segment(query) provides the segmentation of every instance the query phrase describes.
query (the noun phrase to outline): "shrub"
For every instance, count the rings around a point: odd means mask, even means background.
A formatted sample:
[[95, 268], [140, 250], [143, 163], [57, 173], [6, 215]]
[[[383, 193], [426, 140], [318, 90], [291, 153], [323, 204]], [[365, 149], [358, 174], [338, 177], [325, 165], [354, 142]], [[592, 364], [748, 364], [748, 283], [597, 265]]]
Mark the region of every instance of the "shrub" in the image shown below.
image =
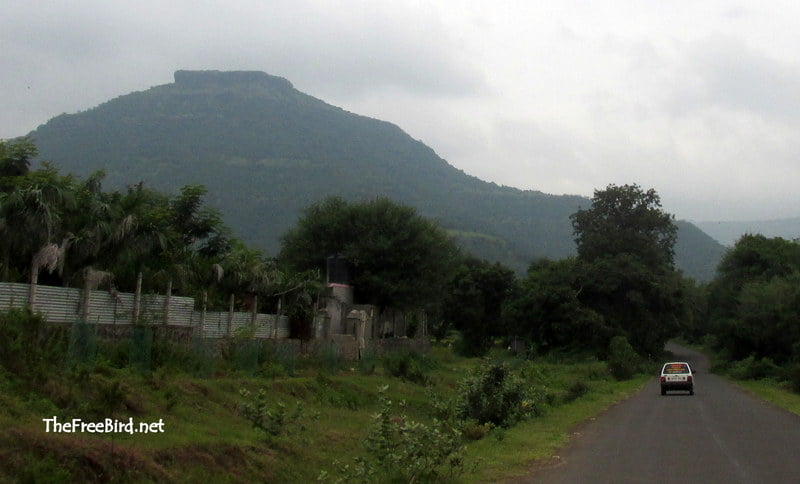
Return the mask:
[[766, 358], [757, 359], [752, 355], [744, 359], [733, 363], [730, 367], [729, 373], [734, 379], [749, 380], [755, 380], [773, 377], [779, 377], [782, 372], [781, 368], [774, 363], [772, 359]]
[[271, 406], [267, 401], [267, 393], [263, 388], [253, 398], [247, 389], [241, 389], [240, 394], [245, 401], [242, 407], [242, 413], [252, 424], [254, 428], [263, 432], [268, 436], [276, 436], [288, 433], [296, 429], [305, 430], [304, 421], [307, 417], [301, 402], [297, 401], [293, 410], [289, 411], [284, 403], [279, 402]]
[[428, 372], [433, 368], [434, 364], [432, 360], [423, 355], [416, 353], [407, 351], [403, 352], [390, 352], [384, 355], [382, 361], [383, 366], [387, 373], [395, 377], [418, 384], [425, 385], [429, 382]]
[[622, 381], [630, 379], [637, 373], [640, 357], [630, 344], [625, 336], [619, 335], [612, 338], [609, 347], [608, 364], [610, 372], [618, 381]]
[[575, 380], [567, 389], [563, 398], [565, 403], [568, 403], [574, 401], [588, 393], [590, 389], [588, 384], [582, 380]]
[[[381, 409], [374, 417], [367, 437], [364, 442], [368, 457], [356, 459], [353, 464], [338, 466], [341, 477], [335, 482], [438, 482], [444, 479], [452, 480], [463, 473], [463, 454], [465, 449], [461, 442], [461, 432], [443, 422], [435, 419], [431, 425], [427, 425], [413, 421], [404, 415], [395, 415], [393, 403], [385, 394], [388, 387], [384, 386], [379, 390]], [[317, 480], [324, 481], [330, 477], [324, 470]]]
[[42, 347], [45, 337], [45, 323], [40, 314], [31, 314], [25, 309], [12, 309], [6, 312], [0, 313], [0, 362], [11, 374], [24, 375], [31, 375], [39, 370], [44, 356]]
[[789, 381], [790, 389], [795, 393], [800, 393], [800, 363], [796, 363], [789, 366], [787, 370], [787, 378]]
[[343, 367], [343, 360], [340, 354], [339, 346], [332, 342], [326, 342], [319, 346], [317, 355], [318, 357], [320, 370], [329, 374], [335, 374]]
[[479, 424], [491, 423], [496, 426], [508, 426], [524, 418], [541, 413], [542, 395], [533, 390], [518, 377], [511, 372], [505, 363], [484, 363], [458, 384], [457, 409], [457, 416], [462, 420], [473, 420]]

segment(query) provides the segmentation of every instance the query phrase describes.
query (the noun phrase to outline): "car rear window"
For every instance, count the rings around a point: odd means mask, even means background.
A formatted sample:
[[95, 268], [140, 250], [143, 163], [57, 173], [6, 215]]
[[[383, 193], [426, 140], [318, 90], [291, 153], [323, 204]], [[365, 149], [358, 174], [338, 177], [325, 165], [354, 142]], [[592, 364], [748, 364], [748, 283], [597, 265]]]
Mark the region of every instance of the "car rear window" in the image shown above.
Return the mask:
[[689, 373], [689, 369], [687, 364], [679, 363], [673, 363], [665, 365], [662, 373], [667, 374], [676, 374]]

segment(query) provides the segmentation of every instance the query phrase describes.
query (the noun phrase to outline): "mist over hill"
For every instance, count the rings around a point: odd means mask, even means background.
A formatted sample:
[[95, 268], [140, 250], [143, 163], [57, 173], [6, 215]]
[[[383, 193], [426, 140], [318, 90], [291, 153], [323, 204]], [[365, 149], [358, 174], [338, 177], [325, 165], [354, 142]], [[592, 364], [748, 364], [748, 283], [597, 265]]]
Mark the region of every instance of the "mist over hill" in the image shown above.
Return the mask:
[[[479, 257], [501, 262], [521, 272], [536, 257], [562, 258], [576, 253], [569, 215], [590, 201], [584, 197], [550, 194], [489, 184], [450, 165], [427, 146], [415, 140], [391, 123], [353, 114], [296, 90], [288, 80], [258, 72], [176, 71], [175, 82], [124, 95], [81, 113], [59, 115], [30, 133], [39, 148], [40, 160], [51, 160], [61, 171], [83, 176], [100, 169], [107, 171], [106, 186], [117, 188], [143, 181], [147, 186], [172, 193], [185, 184], [202, 184], [208, 187], [207, 203], [219, 209], [236, 236], [270, 254], [278, 253], [278, 237], [293, 226], [304, 207], [334, 193], [350, 200], [367, 200], [381, 195], [416, 208], [420, 214], [436, 219], [455, 236], [461, 245]], [[680, 222], [676, 264], [690, 276], [703, 280], [710, 279], [724, 248], [689, 222]]]
[[760, 234], [770, 238], [779, 237], [789, 240], [794, 240], [800, 238], [800, 217], [757, 221], [714, 221], [692, 222], [697, 226], [707, 233], [720, 243], [726, 246], [733, 246], [743, 234]]

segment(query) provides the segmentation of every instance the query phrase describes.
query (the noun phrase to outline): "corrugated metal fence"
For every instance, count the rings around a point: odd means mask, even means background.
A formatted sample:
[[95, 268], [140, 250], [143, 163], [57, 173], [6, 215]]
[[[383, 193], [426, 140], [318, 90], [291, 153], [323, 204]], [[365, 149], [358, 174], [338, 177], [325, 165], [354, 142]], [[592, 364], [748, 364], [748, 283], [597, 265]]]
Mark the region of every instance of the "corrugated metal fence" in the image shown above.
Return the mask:
[[[276, 328], [276, 315], [268, 314], [256, 314], [241, 312], [206, 312], [204, 318], [202, 312], [194, 310], [194, 298], [170, 296], [168, 308], [166, 304], [167, 298], [163, 295], [142, 295], [140, 307], [140, 322], [155, 324], [166, 324], [199, 328], [202, 321], [202, 336], [208, 338], [220, 338], [253, 327], [255, 337], [281, 339], [289, 337], [289, 323], [287, 316], [281, 316]], [[72, 323], [80, 317], [83, 303], [82, 289], [41, 286], [36, 286], [36, 295], [33, 310], [42, 314], [47, 322], [56, 323]], [[90, 294], [87, 321], [91, 323], [118, 325], [133, 325], [134, 293], [112, 293], [92, 290]], [[26, 284], [14, 283], [0, 283], [0, 311], [12, 308], [23, 308], [27, 306], [30, 286]], [[165, 321], [165, 309], [167, 309], [168, 321]]]

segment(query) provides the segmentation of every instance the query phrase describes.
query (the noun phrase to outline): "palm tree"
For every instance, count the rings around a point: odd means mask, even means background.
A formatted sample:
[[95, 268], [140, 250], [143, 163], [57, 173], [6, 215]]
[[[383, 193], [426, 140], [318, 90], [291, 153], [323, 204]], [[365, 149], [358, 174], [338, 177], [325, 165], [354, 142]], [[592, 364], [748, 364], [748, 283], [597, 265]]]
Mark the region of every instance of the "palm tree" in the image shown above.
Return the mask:
[[30, 160], [36, 157], [38, 153], [36, 147], [30, 139], [26, 137], [12, 141], [6, 140], [0, 140], [0, 178], [23, 176], [29, 172], [30, 166]]
[[72, 177], [59, 177], [53, 168], [46, 166], [44, 168], [14, 179], [10, 189], [0, 194], [0, 250], [2, 250], [3, 278], [7, 281], [12, 264], [11, 253], [15, 254], [15, 260], [31, 260], [37, 252], [48, 244], [65, 239], [62, 228], [63, 214], [74, 205], [74, 186]]

